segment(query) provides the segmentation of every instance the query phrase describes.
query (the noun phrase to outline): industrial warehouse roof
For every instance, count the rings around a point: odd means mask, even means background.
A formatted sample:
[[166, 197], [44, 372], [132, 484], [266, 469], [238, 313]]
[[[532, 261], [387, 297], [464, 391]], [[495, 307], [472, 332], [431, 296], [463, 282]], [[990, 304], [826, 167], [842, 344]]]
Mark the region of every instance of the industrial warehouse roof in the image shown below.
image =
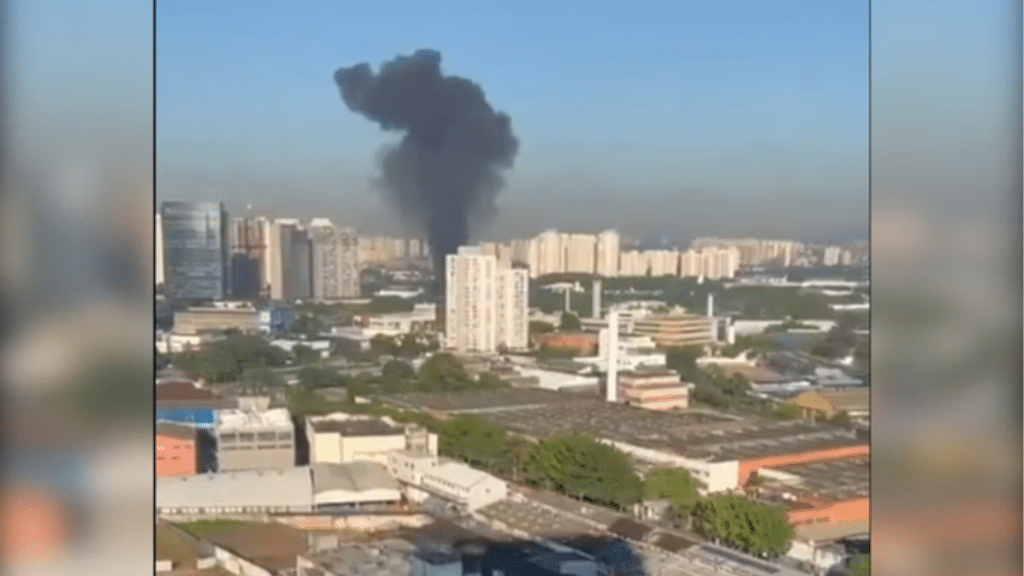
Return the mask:
[[313, 486], [314, 492], [318, 494], [329, 491], [361, 492], [371, 490], [399, 490], [399, 485], [389, 472], [386, 466], [372, 461], [357, 461], [342, 464], [326, 463], [315, 463], [311, 465]]
[[311, 473], [308, 467], [271, 471], [242, 471], [179, 477], [161, 477], [156, 480], [156, 505], [158, 509], [230, 507], [274, 507], [313, 508], [313, 489]]
[[870, 457], [866, 455], [850, 458], [828, 460], [771, 468], [798, 478], [798, 487], [802, 490], [824, 499], [835, 501], [850, 500], [868, 497], [870, 492]]
[[515, 432], [534, 437], [545, 437], [559, 432], [576, 431], [615, 441], [711, 461], [742, 460], [772, 455], [794, 453], [841, 447], [867, 445], [867, 439], [858, 437], [853, 431], [826, 424], [813, 424], [796, 421], [764, 421], [735, 419], [693, 411], [678, 413], [655, 412], [594, 400], [580, 400], [572, 404], [529, 406], [490, 411], [482, 414], [489, 422]]

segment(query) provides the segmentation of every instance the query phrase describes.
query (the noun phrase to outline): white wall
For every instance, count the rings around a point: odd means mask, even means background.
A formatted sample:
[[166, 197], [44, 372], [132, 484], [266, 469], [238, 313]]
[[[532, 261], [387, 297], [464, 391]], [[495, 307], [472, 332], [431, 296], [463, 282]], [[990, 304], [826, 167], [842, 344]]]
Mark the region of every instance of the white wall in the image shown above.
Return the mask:
[[705, 485], [708, 493], [720, 492], [732, 489], [738, 488], [739, 466], [739, 461], [711, 462], [689, 458], [663, 451], [640, 447], [630, 444], [608, 440], [603, 441], [641, 460], [656, 464], [684, 468]]
[[493, 476], [489, 477], [473, 485], [466, 496], [466, 503], [469, 511], [474, 511], [478, 509], [503, 500], [508, 497], [508, 487], [505, 482]]

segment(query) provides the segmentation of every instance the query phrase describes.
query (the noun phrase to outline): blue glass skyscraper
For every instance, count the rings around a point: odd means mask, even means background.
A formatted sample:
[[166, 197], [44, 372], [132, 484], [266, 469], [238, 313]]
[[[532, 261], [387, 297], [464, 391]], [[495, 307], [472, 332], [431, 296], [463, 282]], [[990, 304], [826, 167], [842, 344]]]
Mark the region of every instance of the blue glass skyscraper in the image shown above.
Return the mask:
[[198, 301], [225, 299], [230, 289], [230, 265], [227, 247], [227, 217], [223, 204], [218, 202], [190, 202], [170, 201], [161, 203], [160, 213], [162, 222], [166, 295], [174, 301]]

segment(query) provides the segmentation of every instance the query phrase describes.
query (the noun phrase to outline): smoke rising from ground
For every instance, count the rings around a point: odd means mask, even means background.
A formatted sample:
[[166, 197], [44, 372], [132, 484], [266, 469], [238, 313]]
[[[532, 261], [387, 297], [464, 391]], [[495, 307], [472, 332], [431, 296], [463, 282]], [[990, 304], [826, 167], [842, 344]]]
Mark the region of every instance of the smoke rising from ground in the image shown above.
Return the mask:
[[518, 141], [512, 132], [510, 116], [494, 110], [487, 102], [480, 86], [464, 78], [442, 75], [440, 68], [441, 54], [433, 50], [419, 50], [411, 56], [400, 56], [383, 64], [376, 75], [366, 63], [336, 70], [334, 79], [348, 108], [379, 124], [383, 130], [405, 132], [401, 143], [383, 148], [378, 159], [381, 173], [376, 183], [407, 222], [420, 228], [427, 237], [433, 257], [435, 271], [443, 283], [445, 257], [470, 239], [471, 226], [486, 222], [496, 211], [495, 198], [504, 185], [502, 171], [511, 168], [518, 149]]

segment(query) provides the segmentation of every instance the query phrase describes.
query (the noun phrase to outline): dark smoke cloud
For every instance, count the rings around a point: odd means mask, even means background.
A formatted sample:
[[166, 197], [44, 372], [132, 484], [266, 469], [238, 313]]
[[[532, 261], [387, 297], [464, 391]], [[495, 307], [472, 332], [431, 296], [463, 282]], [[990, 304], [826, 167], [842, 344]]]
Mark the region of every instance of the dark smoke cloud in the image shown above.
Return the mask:
[[426, 235], [434, 258], [435, 273], [443, 280], [444, 258], [469, 240], [471, 226], [487, 221], [496, 211], [495, 198], [505, 184], [500, 172], [511, 168], [518, 149], [518, 141], [512, 132], [510, 116], [494, 110], [487, 102], [480, 86], [464, 78], [442, 75], [440, 68], [441, 54], [433, 50], [419, 50], [411, 56], [402, 56], [383, 64], [376, 75], [366, 63], [337, 70], [333, 76], [348, 108], [379, 124], [383, 130], [402, 131], [405, 135], [399, 144], [382, 149], [379, 159], [381, 174], [377, 183], [406, 220], [422, 229]]

